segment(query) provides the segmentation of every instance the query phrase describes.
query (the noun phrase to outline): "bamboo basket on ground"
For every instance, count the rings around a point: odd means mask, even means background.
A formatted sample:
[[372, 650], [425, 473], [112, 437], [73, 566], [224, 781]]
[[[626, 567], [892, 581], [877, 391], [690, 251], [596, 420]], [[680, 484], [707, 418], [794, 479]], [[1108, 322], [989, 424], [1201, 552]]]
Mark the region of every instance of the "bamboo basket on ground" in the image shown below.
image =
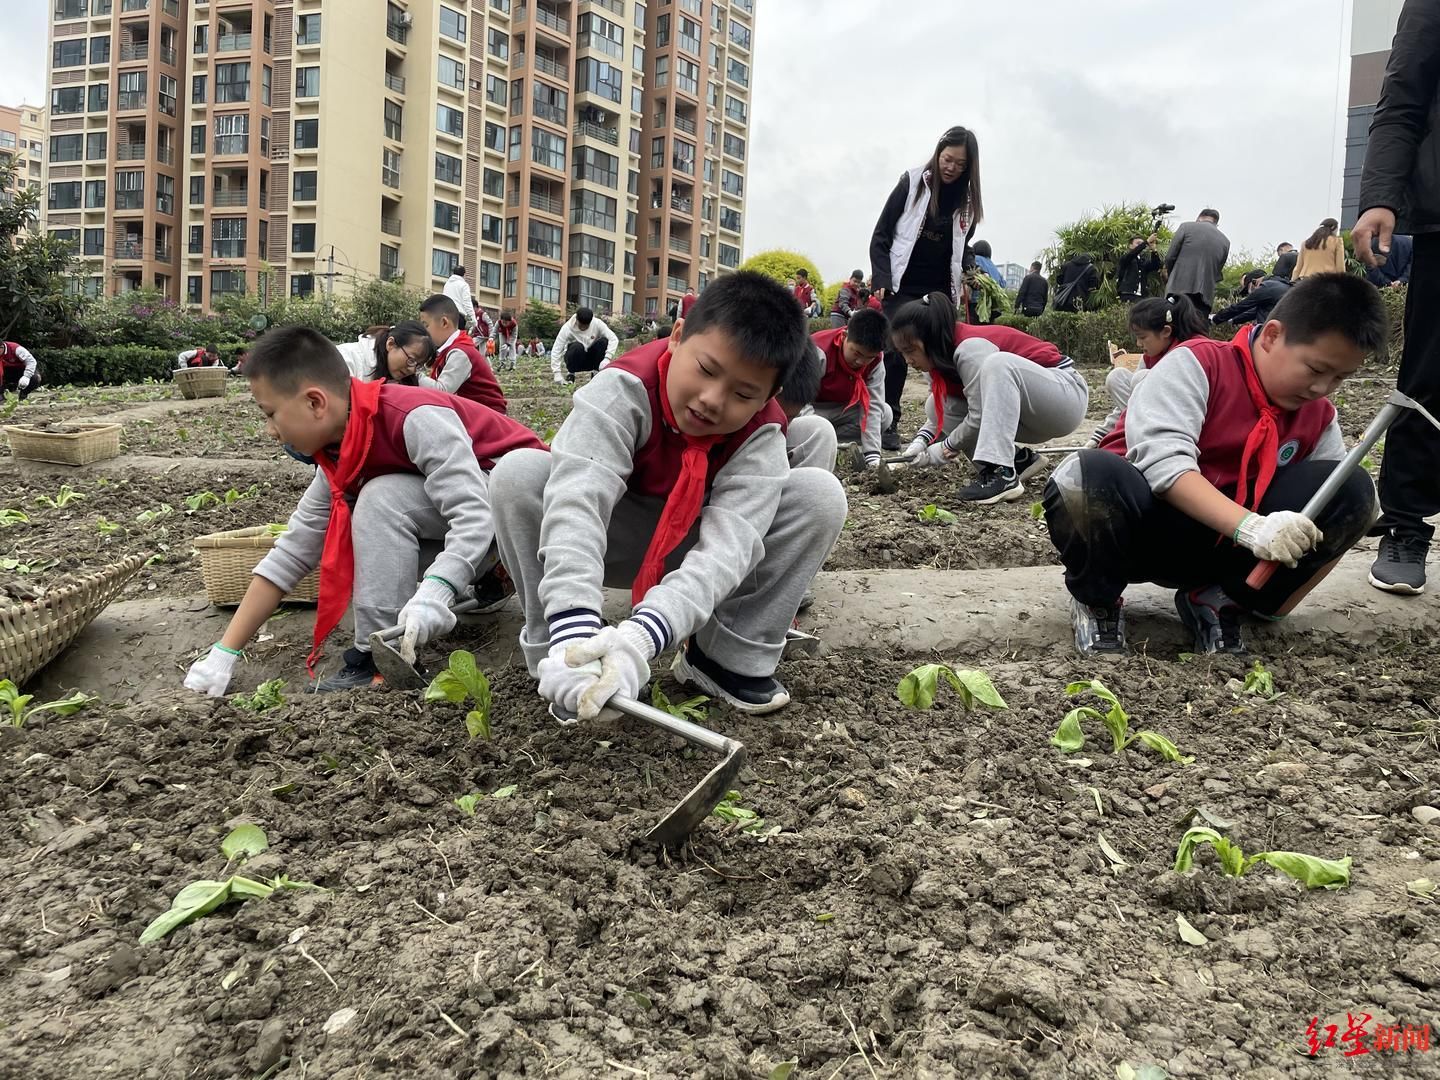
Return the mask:
[[226, 396], [227, 382], [230, 370], [222, 366], [203, 367], [180, 369], [172, 373], [173, 380], [184, 398], [189, 399]]
[[[275, 537], [266, 525], [210, 534], [192, 541], [200, 556], [202, 576], [208, 599], [216, 606], [234, 606], [240, 603], [250, 583], [255, 568], [274, 545]], [[318, 572], [312, 571], [283, 599], [294, 602], [315, 602], [318, 597]]]
[[40, 600], [0, 607], [0, 676], [22, 685], [71, 644], [98, 614], [110, 604], [126, 583], [146, 562], [145, 556], [134, 555], [101, 571], [77, 579], [73, 583], [53, 590]]
[[51, 431], [23, 425], [5, 427], [12, 453], [17, 458], [71, 465], [85, 465], [119, 456], [122, 425], [111, 423], [68, 423], [63, 426], [75, 430], [65, 431]]

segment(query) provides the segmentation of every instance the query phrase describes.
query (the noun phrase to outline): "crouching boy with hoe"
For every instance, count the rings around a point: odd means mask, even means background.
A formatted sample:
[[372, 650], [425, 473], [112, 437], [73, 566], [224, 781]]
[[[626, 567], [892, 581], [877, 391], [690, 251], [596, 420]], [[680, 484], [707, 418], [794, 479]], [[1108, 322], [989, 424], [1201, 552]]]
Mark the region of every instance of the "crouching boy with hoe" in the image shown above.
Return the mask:
[[[1056, 467], [1043, 496], [1047, 526], [1064, 567], [1077, 649], [1083, 653], [1125, 650], [1123, 591], [1129, 583], [1150, 582], [1176, 588], [1176, 610], [1194, 637], [1196, 653], [1244, 653], [1240, 622], [1247, 611], [1267, 620], [1287, 615], [1367, 530], [1375, 516], [1375, 492], [1368, 474], [1357, 470], [1313, 522], [1300, 512], [1346, 452], [1334, 407], [1326, 396], [1384, 345], [1386, 318], [1378, 292], [1365, 280], [1336, 273], [1307, 278], [1281, 299], [1264, 326], [1243, 328], [1231, 342], [1194, 338], [1168, 351], [1135, 391], [1115, 430], [1095, 449], [1082, 450]], [[1284, 564], [1257, 590], [1245, 582], [1259, 559]]]
[[[754, 273], [735, 273], [711, 284], [671, 335], [621, 356], [575, 393], [573, 410], [556, 435], [552, 454], [518, 450], [500, 463], [491, 479], [498, 545], [525, 612], [521, 646], [541, 696], [584, 719], [596, 718], [613, 695], [636, 697], [650, 678], [650, 661], [687, 637], [674, 663], [676, 678], [744, 711], [763, 714], [787, 705], [790, 695], [775, 677], [788, 629], [810, 581], [830, 551], [845, 519], [846, 501], [837, 478], [820, 468], [789, 468], [782, 410], [774, 398], [797, 363], [814, 361], [804, 318], [789, 292]], [[633, 612], [616, 627], [603, 626], [600, 613], [604, 585], [631, 588]]]
[[[220, 641], [186, 674], [185, 687], [217, 697], [224, 693], [242, 649], [298, 581], [319, 565], [320, 583], [313, 649], [306, 666], [312, 671], [328, 634], [339, 624], [353, 597], [355, 638], [339, 673], [315, 684], [319, 692], [369, 686], [379, 680], [367, 642], [371, 633], [398, 624], [403, 628], [402, 651], [411, 659], [415, 647], [449, 631], [457, 621], [449, 606], [495, 561], [491, 553], [494, 530], [487, 473], [501, 456], [522, 446], [543, 453], [544, 444], [527, 428], [482, 405], [442, 392], [388, 382], [354, 380], [335, 346], [313, 329], [294, 327], [271, 331], [255, 345], [244, 371], [256, 401], [268, 419], [268, 432], [295, 454], [314, 461], [318, 471], [270, 553], [257, 566], [251, 584]], [[420, 581], [422, 545], [444, 542]]]

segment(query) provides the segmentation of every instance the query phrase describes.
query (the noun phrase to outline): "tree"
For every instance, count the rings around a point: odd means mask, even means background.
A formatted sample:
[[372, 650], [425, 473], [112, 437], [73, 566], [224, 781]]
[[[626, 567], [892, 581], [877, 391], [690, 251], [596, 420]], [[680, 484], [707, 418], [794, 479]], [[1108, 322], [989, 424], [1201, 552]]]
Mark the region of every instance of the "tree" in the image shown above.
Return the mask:
[[531, 299], [518, 316], [518, 333], [520, 338], [526, 340], [535, 338], [547, 343], [553, 343], [563, 323], [562, 315], [555, 309], [537, 300]]
[[67, 343], [72, 322], [79, 307], [79, 298], [65, 293], [65, 279], [74, 262], [72, 244], [46, 236], [26, 233], [38, 220], [39, 189], [28, 188], [13, 195], [7, 194], [16, 172], [12, 163], [0, 161], [0, 339], [19, 340], [30, 345]]
[[783, 249], [775, 249], [755, 254], [740, 265], [739, 270], [759, 273], [782, 284], [794, 276], [797, 269], [803, 268], [808, 271], [810, 281], [818, 297], [825, 293], [823, 280], [815, 264], [806, 255]]
[[[1093, 299], [1098, 300], [1104, 297], [1114, 300], [1118, 261], [1134, 236], [1148, 236], [1153, 230], [1158, 236], [1157, 249], [1163, 257], [1174, 231], [1162, 222], [1156, 229], [1150, 209], [1143, 204], [1126, 203], [1103, 207], [1097, 215], [1087, 214], [1077, 221], [1057, 228], [1055, 242], [1040, 255], [1053, 281], [1062, 265], [1073, 256], [1082, 253], [1090, 254], [1102, 276], [1102, 285]], [[1148, 293], [1160, 296], [1164, 290], [1158, 274], [1147, 277]], [[1091, 306], [1105, 306], [1098, 302]]]
[[427, 296], [418, 288], [406, 285], [403, 280], [384, 280], [374, 278], [356, 284], [349, 299], [357, 333], [373, 325], [393, 325], [399, 322], [418, 318], [419, 306]]

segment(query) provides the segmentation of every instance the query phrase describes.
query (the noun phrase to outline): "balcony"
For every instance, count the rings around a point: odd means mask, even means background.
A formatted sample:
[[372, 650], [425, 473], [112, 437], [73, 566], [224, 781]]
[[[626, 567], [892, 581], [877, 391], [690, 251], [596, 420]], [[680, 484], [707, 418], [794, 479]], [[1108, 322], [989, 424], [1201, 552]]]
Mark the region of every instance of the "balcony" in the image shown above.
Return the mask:
[[574, 134], [577, 138], [588, 137], [599, 139], [613, 146], [618, 146], [619, 140], [618, 130], [582, 120], [575, 125]]
[[247, 207], [249, 203], [249, 197], [248, 188], [236, 191], [224, 191], [211, 196], [210, 206], [220, 208]]
[[395, 21], [387, 21], [386, 32], [388, 38], [402, 45], [406, 44], [408, 40], [409, 27], [402, 23]]
[[159, 163], [167, 165], [173, 165], [175, 161], [175, 153], [173, 147], [167, 147], [161, 146], [156, 153], [156, 159]]
[[136, 12], [149, 10], [149, 0], [122, 0], [121, 7], [122, 12]]
[[682, 158], [676, 155], [672, 155], [672, 166], [677, 171], [687, 175], [693, 176], [695, 171], [695, 160], [692, 158]]
[[[674, 121], [675, 129], [693, 136], [697, 135], [697, 123], [695, 119], [676, 114]], [[664, 126], [661, 124], [656, 124], [657, 127]]]
[[[550, 75], [558, 79], [569, 80], [569, 73], [566, 67], [544, 54], [535, 54], [534, 59], [534, 66], [536, 70]], [[524, 67], [527, 61], [527, 53], [515, 53], [514, 67], [518, 69]]]
[[400, 94], [405, 94], [406, 81], [404, 77], [387, 72], [384, 77], [386, 88]]
[[667, 276], [667, 288], [673, 292], [683, 293], [686, 289], [690, 287], [690, 283], [684, 279], [671, 276]]
[[216, 39], [216, 52], [249, 52], [252, 47], [253, 34], [247, 33], [226, 34], [218, 35]]
[[113, 256], [116, 260], [141, 261], [144, 257], [144, 240], [135, 240], [123, 240], [115, 242]]
[[172, 249], [167, 246], [156, 245], [154, 252], [154, 258], [160, 262], [169, 262], [172, 258]]
[[144, 197], [142, 191], [128, 190], [126, 191], [116, 191], [115, 196], [115, 211], [140, 211], [144, 209]]
[[121, 44], [119, 52], [120, 62], [139, 61], [149, 60], [149, 46], [147, 42]]
[[566, 111], [548, 102], [532, 100], [532, 110], [535, 117], [563, 127], [568, 119]]
[[561, 199], [531, 190], [529, 197], [529, 207], [554, 215], [563, 216], [564, 210], [564, 205]]
[[177, 54], [175, 49], [162, 46], [159, 51], [160, 61], [165, 64], [174, 67], [177, 63]]
[[229, 239], [215, 240], [212, 245], [212, 258], [219, 259], [244, 259], [246, 255], [246, 241], [243, 237], [236, 239]]
[[595, 5], [606, 9], [618, 15], [624, 16], [625, 12], [624, 4], [617, 0], [591, 0]]
[[689, 215], [693, 215], [693, 198], [689, 197], [683, 197], [676, 195], [672, 195], [670, 202], [672, 210]]
[[668, 240], [668, 246], [669, 250], [688, 255], [691, 253], [692, 246], [689, 240], [671, 235]]
[[147, 94], [143, 91], [123, 91], [116, 94], [116, 109], [120, 112], [145, 110], [147, 102]]
[[646, 288], [659, 288], [659, 274], [647, 274], [645, 281]]
[[148, 144], [144, 142], [123, 143], [117, 146], [117, 160], [125, 161], [138, 160], [147, 160]]
[[382, 216], [380, 220], [381, 231], [387, 235], [398, 237], [402, 235], [402, 226], [401, 219], [397, 217], [387, 216]]

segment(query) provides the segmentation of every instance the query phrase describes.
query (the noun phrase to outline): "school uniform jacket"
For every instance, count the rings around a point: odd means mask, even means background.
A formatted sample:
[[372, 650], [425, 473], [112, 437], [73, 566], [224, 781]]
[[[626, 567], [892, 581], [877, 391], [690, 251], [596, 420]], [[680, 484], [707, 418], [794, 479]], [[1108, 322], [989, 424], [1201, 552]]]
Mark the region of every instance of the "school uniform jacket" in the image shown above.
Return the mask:
[[[572, 411], [554, 438], [550, 476], [545, 488], [539, 553], [545, 569], [538, 594], [553, 631], [558, 621], [591, 620], [598, 629], [608, 541], [623, 544], [637, 565], [653, 535], [608, 536], [616, 504], [628, 496], [648, 501], [658, 511], [679, 475], [685, 438], [664, 423], [657, 364], [669, 345], [663, 338], [621, 356], [574, 392]], [[635, 613], [660, 644], [659, 651], [699, 629], [759, 561], [789, 470], [785, 441], [785, 417], [773, 398], [738, 432], [711, 448], [706, 500], [699, 517], [697, 541], [677, 564], [672, 553], [665, 576], [648, 591]]]
[[[504, 453], [523, 447], [545, 448], [532, 430], [482, 405], [441, 391], [387, 383], [381, 386], [373, 438], [364, 466], [347, 498], [355, 500], [366, 482], [378, 476], [399, 473], [422, 476], [427, 497], [448, 523], [444, 548], [427, 571], [462, 589], [471, 583], [493, 540], [494, 532], [485, 476]], [[323, 471], [319, 469], [269, 554], [257, 566], [254, 572], [287, 592], [320, 563], [330, 516], [331, 488]], [[357, 550], [365, 542], [363, 537], [354, 538]]]
[[[1124, 414], [1100, 448], [1125, 456], [1145, 477], [1154, 493], [1164, 493], [1186, 472], [1199, 471], [1213, 486], [1232, 497], [1238, 488], [1240, 462], [1246, 440], [1260, 417], [1246, 387], [1241, 350], [1231, 342], [1194, 338], [1166, 353], [1137, 387]], [[1278, 469], [1301, 460], [1340, 460], [1346, 452], [1335, 408], [1327, 397], [1278, 414]], [[1258, 474], [1258, 461], [1251, 464]]]
[[957, 323], [955, 328], [954, 345], [950, 365], [937, 364], [934, 369], [944, 382], [949, 396], [964, 398], [964, 389], [959, 373], [961, 351], [965, 343], [978, 340], [988, 342], [994, 346], [995, 351], [1013, 354], [1047, 368], [1073, 368], [1075, 363], [1052, 343], [1007, 326]]
[[[816, 412], [822, 415], [838, 417], [848, 408], [854, 389], [854, 379], [843, 357], [844, 327], [817, 332], [812, 335], [812, 340], [824, 363], [819, 389], [815, 400]], [[862, 450], [868, 459], [879, 458], [881, 450], [880, 443], [885, 401], [885, 371], [882, 358], [878, 357], [858, 375], [866, 382], [869, 393], [869, 408], [861, 438]]]
[[6, 377], [18, 380], [24, 378], [33, 379], [37, 369], [37, 359], [23, 346], [15, 342], [5, 341], [3, 352], [0, 356], [0, 366]]
[[507, 402], [490, 365], [478, 349], [469, 334], [462, 330], [452, 335], [438, 351], [437, 358], [428, 373], [423, 371], [418, 374], [418, 383], [423, 388], [443, 391], [480, 404], [502, 414], [507, 413]]

